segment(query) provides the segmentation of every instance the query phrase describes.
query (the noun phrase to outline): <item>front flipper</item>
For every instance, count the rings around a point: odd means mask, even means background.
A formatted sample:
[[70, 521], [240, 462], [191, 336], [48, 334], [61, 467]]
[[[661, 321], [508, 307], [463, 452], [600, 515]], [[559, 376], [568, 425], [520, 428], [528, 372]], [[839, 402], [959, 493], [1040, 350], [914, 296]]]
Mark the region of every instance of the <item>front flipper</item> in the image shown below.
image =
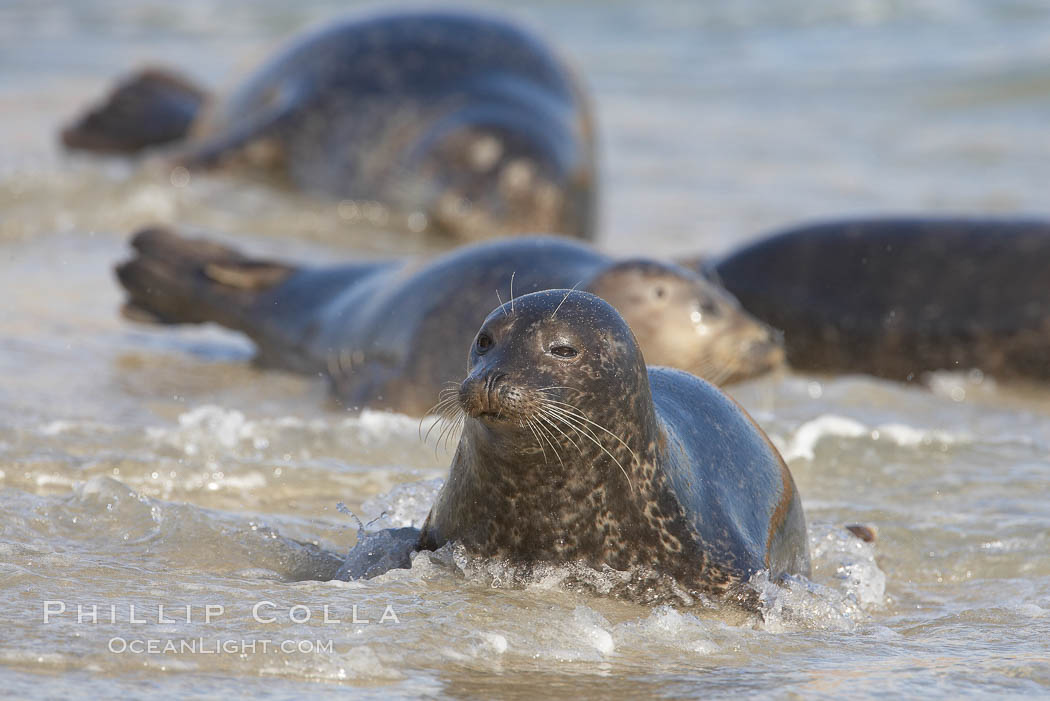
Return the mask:
[[329, 353], [327, 367], [334, 394], [341, 404], [351, 409], [368, 408], [395, 411], [412, 415], [420, 415], [437, 400], [435, 396], [429, 404], [418, 400], [415, 384], [407, 380], [403, 357], [398, 354], [384, 354], [377, 351], [343, 350]]
[[278, 130], [308, 99], [309, 89], [305, 83], [294, 83], [276, 89], [268, 102], [257, 109], [242, 115], [225, 115], [222, 128], [216, 132], [205, 136], [198, 142], [190, 145], [175, 158], [177, 162], [189, 168], [205, 168], [217, 165], [227, 156], [256, 142], [260, 142]]
[[363, 531], [359, 534], [358, 541], [349, 552], [346, 559], [335, 575], [334, 579], [348, 581], [373, 578], [393, 569], [411, 569], [411, 553], [416, 551], [421, 531], [413, 526], [394, 529], [386, 529], [369, 533]]

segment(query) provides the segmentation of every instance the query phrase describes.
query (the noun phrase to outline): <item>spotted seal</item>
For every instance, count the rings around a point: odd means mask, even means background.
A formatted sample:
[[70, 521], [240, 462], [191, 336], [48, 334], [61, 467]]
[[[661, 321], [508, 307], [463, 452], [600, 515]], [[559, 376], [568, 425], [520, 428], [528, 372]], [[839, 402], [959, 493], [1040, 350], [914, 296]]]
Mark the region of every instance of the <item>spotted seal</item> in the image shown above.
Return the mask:
[[860, 372], [898, 380], [919, 380], [927, 371], [978, 369], [997, 378], [1050, 380], [1050, 285], [1046, 284], [1050, 261], [1050, 221], [982, 218], [883, 218], [835, 221], [795, 227], [764, 238], [707, 265], [707, 269], [754, 315], [784, 332], [788, 363], [799, 369], [826, 372]]
[[409, 216], [408, 221], [469, 239], [537, 230], [590, 239], [594, 229], [596, 168], [593, 124], [588, 100], [574, 75], [541, 40], [506, 20], [471, 13], [444, 11], [400, 11], [336, 21], [297, 37], [227, 95], [214, 98], [185, 78], [161, 69], [147, 69], [122, 82], [105, 101], [62, 131], [62, 141], [68, 148], [105, 153], [133, 153], [153, 146], [177, 144], [174, 161], [190, 168], [237, 164], [307, 192], [346, 199], [378, 202]]
[[744, 313], [734, 299], [689, 270], [648, 259], [615, 260], [581, 244], [559, 237], [521, 237], [468, 246], [430, 260], [395, 260], [312, 267], [249, 258], [234, 250], [209, 241], [184, 238], [164, 228], [140, 231], [132, 240], [137, 256], [117, 267], [117, 276], [128, 293], [126, 312], [135, 319], [168, 323], [214, 322], [247, 334], [255, 343], [263, 365], [329, 376], [339, 398], [350, 407], [375, 407], [422, 415], [433, 403], [439, 389], [463, 376], [462, 348], [466, 347], [493, 302], [536, 290], [576, 286], [608, 298], [636, 330], [644, 351], [656, 361], [689, 370], [718, 382], [727, 382], [764, 372], [783, 360], [777, 335]]
[[627, 323], [610, 305], [588, 292], [550, 290], [529, 294], [500, 306], [486, 317], [470, 348], [467, 376], [444, 404], [463, 415], [462, 431], [448, 477], [422, 528], [417, 548], [431, 551], [452, 540], [464, 545], [470, 554], [519, 562], [574, 562], [624, 571], [644, 567], [670, 576], [690, 590], [710, 596], [723, 596], [760, 569], [775, 577], [810, 572], [804, 512], [789, 469], [763, 432], [735, 402], [709, 383], [679, 370], [648, 366]]

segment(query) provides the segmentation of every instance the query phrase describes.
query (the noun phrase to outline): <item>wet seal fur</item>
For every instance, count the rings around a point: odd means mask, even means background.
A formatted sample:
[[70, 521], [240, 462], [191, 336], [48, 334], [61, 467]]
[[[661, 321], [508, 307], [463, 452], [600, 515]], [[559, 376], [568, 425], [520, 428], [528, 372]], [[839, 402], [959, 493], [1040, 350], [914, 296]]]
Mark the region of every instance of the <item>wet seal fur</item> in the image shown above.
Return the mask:
[[486, 318], [471, 347], [467, 377], [443, 402], [450, 416], [462, 415], [463, 429], [448, 477], [421, 531], [418, 549], [433, 550], [452, 540], [461, 544], [473, 555], [523, 562], [577, 562], [624, 571], [645, 567], [670, 576], [691, 592], [718, 598], [744, 596], [742, 586], [755, 571], [768, 570], [771, 577], [810, 573], [804, 513], [789, 469], [763, 432], [737, 404], [713, 386], [685, 372], [646, 365], [632, 332], [616, 310], [595, 295], [570, 290], [550, 290], [526, 295], [499, 307]]
[[184, 238], [166, 229], [150, 229], [137, 234], [132, 240], [137, 256], [117, 267], [117, 276], [129, 295], [124, 311], [134, 319], [172, 324], [214, 322], [245, 333], [255, 342], [261, 365], [328, 376], [339, 399], [349, 407], [371, 407], [422, 415], [434, 402], [439, 390], [463, 377], [463, 352], [494, 302], [542, 289], [578, 287], [602, 296], [622, 313], [641, 340], [643, 351], [654, 362], [688, 370], [716, 382], [728, 382], [758, 374], [783, 362], [777, 334], [744, 313], [733, 298], [692, 272], [671, 264], [642, 259], [617, 261], [580, 244], [556, 237], [522, 237], [466, 247], [430, 260], [401, 260], [309, 267], [251, 258], [214, 242]]
[[177, 145], [173, 162], [191, 169], [233, 165], [307, 192], [368, 203], [377, 202], [407, 216], [407, 228], [420, 226], [471, 240], [538, 230], [591, 239], [594, 230], [596, 174], [594, 131], [589, 102], [572, 71], [538, 38], [505, 20], [472, 13], [445, 11], [403, 11], [335, 21], [297, 37], [225, 97], [213, 98], [186, 78], [152, 67], [127, 78], [102, 102], [62, 131], [62, 142], [70, 149], [129, 155], [154, 146]]
[[1050, 380], [1050, 221], [1037, 219], [972, 218], [889, 218], [832, 221], [795, 227], [761, 239], [713, 262], [693, 261], [693, 267], [704, 270], [736, 296], [749, 312], [784, 332], [788, 362], [797, 369], [822, 372], [861, 372], [894, 380], [919, 381], [930, 371], [976, 369], [1002, 380]]

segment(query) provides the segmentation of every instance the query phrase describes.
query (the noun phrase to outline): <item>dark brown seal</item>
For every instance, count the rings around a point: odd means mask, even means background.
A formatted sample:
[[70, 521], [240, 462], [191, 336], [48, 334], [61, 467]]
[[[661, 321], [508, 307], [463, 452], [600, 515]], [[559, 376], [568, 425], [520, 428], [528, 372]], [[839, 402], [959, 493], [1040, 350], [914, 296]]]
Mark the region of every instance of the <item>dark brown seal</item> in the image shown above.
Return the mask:
[[543, 289], [577, 287], [608, 297], [635, 329], [645, 353], [658, 362], [688, 370], [720, 383], [759, 374], [782, 360], [778, 337], [743, 312], [733, 298], [690, 271], [677, 266], [644, 259], [617, 261], [580, 244], [556, 237], [522, 237], [466, 247], [428, 261], [399, 260], [310, 267], [247, 258], [236, 251], [208, 241], [185, 239], [162, 228], [141, 232], [132, 240], [138, 256], [118, 267], [117, 276], [128, 292], [127, 312], [134, 318], [167, 323], [215, 322], [247, 334], [255, 342], [263, 365], [329, 376], [339, 397], [349, 407], [375, 407], [422, 415], [445, 385], [463, 377], [462, 349], [471, 341], [488, 308], [497, 300]]
[[465, 413], [462, 433], [448, 477], [422, 529], [419, 549], [435, 549], [451, 540], [462, 544], [470, 554], [527, 563], [582, 561], [597, 569], [607, 565], [619, 571], [645, 567], [670, 576], [691, 591], [720, 597], [758, 571], [767, 570], [774, 576], [809, 573], [809, 558], [803, 509], [789, 470], [763, 432], [740, 407], [715, 387], [685, 372], [647, 366], [630, 328], [613, 307], [587, 292], [551, 290], [525, 295], [489, 313], [471, 347], [467, 377], [447, 403]]
[[901, 218], [836, 221], [792, 228], [735, 251], [707, 268], [751, 313], [784, 332], [788, 361], [795, 368], [823, 372], [859, 372], [899, 380], [919, 380], [926, 371], [978, 369], [997, 378], [1050, 379], [1050, 222], [1040, 220]]
[[589, 239], [594, 229], [595, 175], [594, 133], [588, 102], [572, 72], [536, 37], [507, 21], [475, 14], [445, 11], [405, 11], [337, 21], [298, 37], [223, 98], [212, 98], [185, 79], [159, 69], [144, 70], [121, 83], [105, 101], [63, 131], [62, 140], [68, 148], [107, 153], [132, 153], [151, 146], [178, 145], [175, 160], [188, 167], [237, 165], [308, 192], [344, 199], [378, 202], [408, 217], [409, 226], [447, 232], [470, 239], [541, 230]]

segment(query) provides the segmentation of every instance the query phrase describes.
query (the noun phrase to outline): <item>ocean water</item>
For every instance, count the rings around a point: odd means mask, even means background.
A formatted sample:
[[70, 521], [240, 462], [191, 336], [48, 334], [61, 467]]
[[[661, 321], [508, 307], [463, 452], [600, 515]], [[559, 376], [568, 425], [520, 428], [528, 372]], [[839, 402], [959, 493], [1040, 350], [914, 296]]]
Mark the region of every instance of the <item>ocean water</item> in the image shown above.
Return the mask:
[[[471, 562], [455, 550], [417, 557], [412, 567], [360, 583], [327, 582], [359, 532], [354, 516], [375, 528], [421, 522], [446, 472], [450, 454], [421, 440], [418, 419], [376, 412], [348, 413], [328, 402], [320, 380], [252, 369], [246, 340], [213, 328], [154, 330], [122, 321], [112, 265], [127, 255], [126, 238], [136, 227], [161, 222], [210, 231], [251, 250], [310, 260], [334, 260], [437, 248], [441, 242], [375, 234], [383, 222], [351, 220], [336, 205], [213, 174], [181, 180], [151, 165], [68, 157], [56, 148], [56, 130], [125, 70], [144, 63], [171, 64], [221, 90], [292, 31], [351, 9], [352, 2], [87, 1], [10, 1], [0, 5], [0, 620], [0, 696], [79, 699], [122, 696], [299, 698], [332, 695], [384, 698], [684, 697], [1047, 696], [1050, 690], [1050, 393], [1046, 387], [1001, 384], [976, 372], [940, 373], [913, 387], [868, 378], [778, 374], [731, 388], [789, 460], [809, 520], [814, 576], [779, 589], [756, 577], [762, 615], [679, 606], [630, 603], [566, 585], [568, 572], [551, 569], [525, 582], [497, 564]], [[914, 212], [1050, 215], [1044, 191], [1050, 175], [1050, 7], [1037, 0], [802, 0], [690, 3], [537, 2], [476, 5], [513, 15], [548, 38], [582, 75], [594, 96], [602, 153], [602, 247], [623, 254], [719, 252], [782, 226], [832, 216]], [[876, 543], [862, 543], [843, 529], [856, 522], [878, 530]]]

